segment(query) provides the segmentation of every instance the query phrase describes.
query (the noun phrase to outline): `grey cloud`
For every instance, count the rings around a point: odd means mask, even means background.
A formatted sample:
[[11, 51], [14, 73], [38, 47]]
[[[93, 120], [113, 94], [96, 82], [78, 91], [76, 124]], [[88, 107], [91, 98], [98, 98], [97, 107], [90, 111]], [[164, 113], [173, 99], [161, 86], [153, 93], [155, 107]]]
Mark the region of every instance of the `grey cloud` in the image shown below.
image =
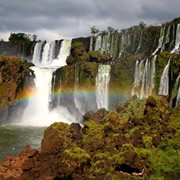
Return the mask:
[[137, 24], [142, 20], [149, 24], [160, 23], [165, 21], [170, 20], [178, 16], [179, 14], [180, 0], [173, 0], [173, 4], [171, 0], [125, 0], [56, 0], [0, 0], [0, 32], [4, 32], [8, 31], [13, 32], [21, 31], [28, 32], [44, 32], [44, 30], [51, 31], [60, 35], [60, 36], [69, 37], [86, 36], [90, 34], [90, 28], [94, 25], [101, 29], [105, 29], [108, 25], [118, 29], [125, 28]]

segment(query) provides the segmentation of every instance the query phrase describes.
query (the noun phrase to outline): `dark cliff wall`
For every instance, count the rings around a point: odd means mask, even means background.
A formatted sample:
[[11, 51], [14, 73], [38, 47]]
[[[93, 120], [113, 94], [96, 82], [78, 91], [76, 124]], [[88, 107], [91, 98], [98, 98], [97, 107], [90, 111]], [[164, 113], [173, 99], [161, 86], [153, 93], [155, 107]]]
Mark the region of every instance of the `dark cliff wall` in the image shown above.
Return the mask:
[[0, 41], [0, 54], [7, 56], [18, 56], [24, 59], [30, 60], [32, 59], [33, 51], [35, 43], [36, 42], [31, 42], [27, 43], [23, 42], [13, 42], [7, 41], [9, 42]]
[[82, 42], [84, 46], [86, 51], [89, 51], [90, 43], [90, 37], [79, 37], [81, 38], [76, 38], [72, 39], [72, 44], [76, 42]]

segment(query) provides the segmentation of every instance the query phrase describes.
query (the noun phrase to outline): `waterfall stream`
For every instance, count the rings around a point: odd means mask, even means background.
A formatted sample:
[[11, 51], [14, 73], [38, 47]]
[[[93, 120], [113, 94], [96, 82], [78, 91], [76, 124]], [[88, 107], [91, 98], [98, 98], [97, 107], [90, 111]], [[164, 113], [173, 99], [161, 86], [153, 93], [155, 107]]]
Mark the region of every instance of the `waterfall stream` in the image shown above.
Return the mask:
[[169, 60], [167, 65], [166, 65], [164, 69], [161, 77], [159, 91], [159, 95], [165, 95], [165, 96], [169, 95], [169, 72], [170, 60]]
[[155, 65], [157, 57], [156, 54], [151, 61], [148, 59], [139, 61], [139, 60], [136, 61], [134, 77], [134, 81], [132, 90], [131, 95], [137, 95], [140, 99], [145, 98], [146, 98], [151, 95], [154, 87], [154, 79], [156, 70], [155, 69]]
[[96, 97], [97, 107], [98, 109], [103, 108], [109, 109], [108, 108], [108, 91], [109, 87], [110, 75], [111, 66], [109, 65], [99, 65], [98, 71], [96, 79]]
[[175, 46], [171, 53], [174, 53], [178, 51], [180, 46], [180, 24], [177, 25], [176, 33]]
[[[73, 121], [74, 118], [72, 116], [65, 107], [59, 107], [51, 112], [49, 107], [51, 102], [52, 82], [52, 77], [53, 73], [56, 69], [65, 65], [66, 65], [66, 59], [70, 52], [71, 42], [70, 40], [64, 40], [61, 45], [59, 53], [57, 59], [52, 59], [54, 56], [55, 42], [48, 43], [47, 41], [43, 48], [42, 46], [42, 42], [38, 42], [35, 46], [32, 63], [33, 62], [36, 66], [31, 68], [34, 72], [35, 76], [34, 82], [35, 80], [35, 98], [32, 103], [31, 101], [30, 101], [27, 106], [23, 115], [23, 120], [20, 125], [41, 126], [47, 126], [53, 123], [54, 122], [60, 121], [69, 122]], [[41, 52], [42, 54], [42, 60], [41, 57]]]

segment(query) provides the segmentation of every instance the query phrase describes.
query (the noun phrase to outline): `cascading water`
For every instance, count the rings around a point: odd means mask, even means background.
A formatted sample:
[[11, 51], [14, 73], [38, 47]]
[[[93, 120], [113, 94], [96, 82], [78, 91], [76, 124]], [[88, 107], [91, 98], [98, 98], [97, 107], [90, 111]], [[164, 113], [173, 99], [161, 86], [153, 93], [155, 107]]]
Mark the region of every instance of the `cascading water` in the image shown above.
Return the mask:
[[44, 47], [42, 56], [42, 60], [40, 66], [47, 66], [48, 64], [50, 52], [50, 44], [47, 42]]
[[156, 49], [153, 53], [154, 56], [159, 50], [160, 49], [161, 49], [163, 45], [163, 41], [165, 33], [165, 27], [164, 27], [162, 28], [161, 28], [159, 41], [158, 46]]
[[96, 79], [96, 97], [97, 107], [98, 109], [103, 108], [109, 109], [108, 108], [108, 91], [110, 78], [110, 74], [111, 66], [109, 65], [99, 65], [98, 70], [97, 76]]
[[75, 105], [80, 114], [82, 115], [86, 114], [85, 113], [84, 107], [86, 105], [82, 103], [83, 99], [82, 101], [83, 98], [81, 93], [81, 96], [78, 91], [79, 79], [79, 74], [77, 63], [75, 66], [75, 78], [74, 93], [74, 99]]
[[42, 44], [44, 43], [40, 42], [37, 42], [34, 48], [34, 50], [32, 62], [35, 64], [37, 64], [37, 62], [40, 62], [41, 58]]
[[175, 46], [173, 50], [170, 52], [173, 53], [178, 52], [180, 45], [180, 24], [177, 25], [176, 33]]
[[162, 74], [160, 82], [159, 95], [163, 95], [167, 96], [169, 93], [169, 72], [170, 60], [169, 60], [167, 65], [165, 67]]
[[146, 98], [151, 95], [152, 95], [152, 93], [154, 86], [155, 69], [155, 65], [157, 56], [153, 56], [155, 57], [151, 61], [147, 59], [148, 60], [141, 60], [140, 63], [137, 59], [135, 67], [134, 81], [131, 95], [137, 95], [140, 99], [145, 98]]
[[[176, 106], [180, 105], [180, 84], [178, 90], [178, 91], [176, 99]], [[175, 85], [178, 84], [179, 84], [180, 76], [180, 75], [179, 75], [176, 81]]]
[[150, 94], [148, 95], [152, 95], [152, 92], [155, 86], [155, 82], [154, 84], [155, 80], [156, 68], [156, 64], [157, 56], [156, 54], [153, 58], [151, 68], [151, 77], [150, 90]]
[[140, 98], [141, 99], [145, 97], [145, 98], [149, 96], [150, 95], [150, 91], [151, 83], [150, 85], [151, 81], [151, 72], [150, 61], [147, 59], [145, 63], [145, 66], [143, 74], [142, 85], [141, 89]]
[[40, 50], [37, 49], [41, 49], [40, 44], [39, 42], [35, 48], [33, 58], [33, 62], [34, 62], [36, 66], [31, 68], [34, 72], [35, 76], [35, 90], [36, 100], [35, 98], [33, 103], [29, 102], [29, 103], [23, 115], [23, 120], [20, 125], [44, 126], [47, 126], [54, 122], [59, 121], [69, 122], [74, 120], [74, 118], [73, 118], [65, 107], [59, 107], [56, 109], [52, 111], [50, 111], [49, 106], [51, 102], [52, 80], [52, 75], [55, 70], [60, 67], [64, 66], [66, 63], [66, 59], [70, 52], [71, 42], [70, 40], [64, 40], [62, 44], [59, 52], [58, 59], [49, 59], [53, 57], [54, 48], [55, 48], [53, 43], [46, 43], [44, 47], [43, 52], [42, 58], [40, 61]]
[[101, 51], [101, 42], [102, 40], [100, 35], [96, 38], [95, 49], [96, 50]]
[[167, 45], [170, 41], [170, 32], [171, 26], [170, 24], [167, 28], [167, 30], [164, 41], [162, 45], [162, 47], [161, 51], [165, 51], [166, 49], [166, 43]]
[[139, 44], [136, 50], [136, 53], [140, 50], [142, 45], [143, 33], [141, 33], [140, 37]]

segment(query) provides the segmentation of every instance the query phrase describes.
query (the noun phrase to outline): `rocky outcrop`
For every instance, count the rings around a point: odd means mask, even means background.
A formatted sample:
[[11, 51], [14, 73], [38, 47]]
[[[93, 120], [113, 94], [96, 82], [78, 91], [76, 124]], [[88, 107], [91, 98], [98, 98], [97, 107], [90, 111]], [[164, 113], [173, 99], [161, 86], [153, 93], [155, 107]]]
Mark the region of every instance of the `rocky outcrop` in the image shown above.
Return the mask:
[[72, 39], [72, 44], [77, 43], [75, 42], [79, 42], [83, 43], [84, 46], [86, 51], [89, 51], [90, 43], [90, 37], [79, 37], [81, 38], [76, 38]]
[[33, 76], [33, 72], [28, 68], [33, 65], [32, 64], [20, 59], [19, 57], [10, 57], [0, 56], [0, 110], [1, 114], [0, 119], [0, 123], [5, 122], [6, 119], [9, 114], [8, 112], [10, 107], [16, 104], [17, 101], [23, 97], [26, 96], [26, 90], [28, 90], [28, 86], [30, 86], [30, 83], [26, 84], [26, 81], [31, 82]]
[[169, 179], [179, 178], [179, 158], [178, 153], [180, 153], [179, 146], [179, 131], [180, 125], [179, 121], [180, 113], [178, 108], [173, 110], [169, 109], [167, 100], [163, 97], [150, 96], [146, 101], [138, 99], [134, 97], [124, 103], [122, 103], [109, 112], [102, 109], [93, 114], [91, 112], [83, 127], [76, 123], [70, 125], [63, 123], [55, 123], [46, 129], [44, 137], [42, 141], [40, 151], [33, 150], [27, 145], [22, 152], [14, 156], [8, 156], [4, 161], [0, 163], [0, 175], [1, 179], [6, 179], [10, 178], [19, 179], [80, 179], [107, 179], [111, 178], [118, 179], [132, 179], [161, 178], [165, 177]]

